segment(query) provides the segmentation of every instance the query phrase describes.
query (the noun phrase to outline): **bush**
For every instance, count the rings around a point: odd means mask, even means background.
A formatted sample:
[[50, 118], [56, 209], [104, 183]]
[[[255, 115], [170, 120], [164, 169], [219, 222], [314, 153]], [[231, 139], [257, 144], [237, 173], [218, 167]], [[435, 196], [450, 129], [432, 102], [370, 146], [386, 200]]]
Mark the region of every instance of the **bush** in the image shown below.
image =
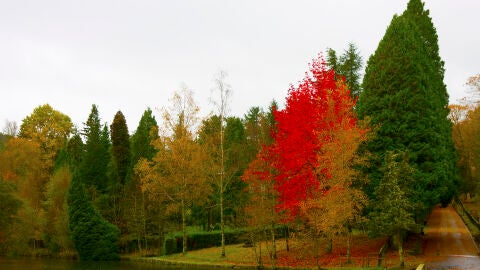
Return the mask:
[[[220, 246], [221, 242], [221, 231], [213, 231], [211, 232], [195, 232], [187, 234], [187, 250], [195, 250], [212, 247]], [[164, 242], [164, 255], [182, 252], [182, 235], [177, 234], [171, 237], [167, 237]], [[232, 231], [225, 231], [225, 245], [244, 243], [248, 238], [248, 230], [234, 230]]]

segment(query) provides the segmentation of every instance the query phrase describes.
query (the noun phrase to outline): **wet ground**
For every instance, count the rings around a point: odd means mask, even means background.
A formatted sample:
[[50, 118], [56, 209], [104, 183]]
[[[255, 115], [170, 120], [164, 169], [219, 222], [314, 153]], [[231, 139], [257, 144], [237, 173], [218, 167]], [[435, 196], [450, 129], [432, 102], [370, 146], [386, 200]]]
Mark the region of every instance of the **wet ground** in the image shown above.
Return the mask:
[[438, 207], [434, 209], [428, 221], [425, 231], [425, 236], [424, 255], [429, 262], [427, 265], [429, 270], [436, 269], [471, 269], [480, 270], [480, 262], [479, 251], [470, 233], [460, 217], [451, 206], [444, 208]]

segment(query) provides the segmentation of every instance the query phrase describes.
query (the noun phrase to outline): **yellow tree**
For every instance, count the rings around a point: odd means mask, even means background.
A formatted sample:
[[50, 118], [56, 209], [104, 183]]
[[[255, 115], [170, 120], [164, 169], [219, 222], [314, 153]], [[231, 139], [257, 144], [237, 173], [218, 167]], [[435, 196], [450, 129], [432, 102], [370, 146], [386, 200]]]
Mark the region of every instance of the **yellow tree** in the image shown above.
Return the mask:
[[62, 148], [72, 131], [73, 127], [70, 117], [52, 108], [48, 103], [35, 108], [32, 114], [23, 119], [20, 129], [20, 137], [33, 140], [33, 141], [38, 143], [41, 151], [43, 164], [42, 165], [46, 173], [51, 174], [53, 171], [54, 161], [58, 150]]
[[47, 242], [51, 251], [54, 252], [74, 253], [75, 249], [70, 237], [68, 215], [67, 194], [72, 176], [68, 166], [64, 165], [57, 169], [55, 171], [51, 179], [47, 184], [46, 193], [45, 210], [44, 231], [47, 238]]
[[480, 174], [479, 176], [477, 165], [480, 161], [480, 143], [478, 143], [478, 135], [480, 131], [480, 109], [478, 105], [480, 100], [480, 74], [478, 74], [468, 78], [466, 84], [469, 88], [470, 96], [462, 99], [462, 104], [453, 104], [449, 106], [450, 112], [449, 117], [453, 124], [452, 133], [454, 143], [459, 158], [458, 163], [463, 180], [462, 192], [464, 192], [468, 198], [472, 192], [477, 192], [478, 185]]
[[273, 266], [275, 267], [276, 260], [275, 226], [279, 223], [282, 217], [281, 213], [276, 211], [278, 193], [275, 188], [274, 169], [268, 161], [272, 160], [272, 154], [265, 145], [260, 150], [256, 158], [249, 165], [241, 178], [248, 184], [247, 191], [250, 196], [250, 200], [245, 210], [249, 227], [253, 229], [251, 233], [251, 240], [257, 260], [258, 267], [262, 268], [262, 240], [267, 240], [267, 232], [269, 232], [271, 237], [271, 245], [266, 247], [269, 251]]
[[[8, 236], [10, 243], [6, 250], [19, 250], [23, 252], [27, 250], [28, 240], [40, 239], [42, 235], [41, 227], [43, 212], [42, 206], [43, 202], [41, 175], [41, 155], [38, 143], [21, 138], [10, 138], [5, 144], [3, 149], [0, 152], [0, 180], [10, 183], [15, 187], [16, 195], [22, 202], [22, 206], [18, 212], [18, 222], [12, 221], [15, 224], [14, 229]], [[36, 242], [33, 241], [35, 247]]]
[[476, 164], [480, 163], [480, 144], [478, 141], [478, 135], [480, 131], [480, 107], [453, 104], [449, 106], [450, 112], [449, 117], [453, 124], [452, 133], [454, 143], [459, 159], [458, 164], [463, 180], [463, 184], [462, 191], [469, 197], [471, 193], [476, 192], [480, 175], [478, 173]]
[[152, 143], [158, 151], [151, 162], [141, 158], [136, 167], [136, 172], [142, 183], [142, 190], [149, 196], [166, 205], [166, 215], [180, 213], [183, 239], [183, 254], [187, 252], [187, 240], [186, 233], [187, 219], [191, 211], [193, 204], [199, 204], [206, 200], [211, 189], [206, 180], [204, 169], [205, 153], [201, 147], [194, 141], [199, 109], [194, 102], [191, 92], [185, 88], [179, 93], [175, 93], [172, 100], [172, 107], [163, 110], [163, 117], [165, 129], [162, 135]]
[[325, 100], [316, 101], [327, 103], [325, 116], [321, 121], [325, 123], [324, 128], [316, 131], [320, 143], [317, 155], [318, 163], [316, 170], [319, 186], [307, 200], [300, 202], [300, 214], [305, 220], [308, 229], [307, 232], [314, 243], [317, 260], [319, 250], [318, 239], [323, 236], [330, 240], [329, 251], [331, 251], [332, 237], [339, 235], [347, 235], [347, 258], [350, 262], [350, 231], [355, 219], [359, 217], [363, 206], [366, 202], [366, 197], [360, 189], [359, 183], [354, 183], [361, 179], [358, 173], [354, 168], [355, 164], [362, 162], [357, 153], [359, 145], [367, 140], [367, 129], [357, 122], [353, 110], [354, 101], [349, 96], [349, 91], [343, 82], [337, 82], [337, 90], [331, 90], [326, 96]]

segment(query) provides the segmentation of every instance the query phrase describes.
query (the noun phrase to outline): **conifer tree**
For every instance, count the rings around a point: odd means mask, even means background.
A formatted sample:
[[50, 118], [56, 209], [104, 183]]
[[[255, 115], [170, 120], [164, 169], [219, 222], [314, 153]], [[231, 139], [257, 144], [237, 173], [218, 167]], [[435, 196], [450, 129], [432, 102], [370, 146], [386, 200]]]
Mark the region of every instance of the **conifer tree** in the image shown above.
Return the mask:
[[123, 207], [125, 210], [126, 223], [127, 229], [137, 240], [138, 249], [148, 248], [146, 238], [148, 234], [163, 232], [153, 224], [161, 227], [159, 218], [151, 218], [159, 208], [159, 204], [148, 200], [146, 193], [142, 188], [141, 182], [138, 175], [134, 173], [133, 168], [141, 158], [151, 161], [157, 152], [151, 143], [158, 139], [158, 125], [154, 116], [153, 116], [150, 107], [143, 114], [136, 130], [131, 138], [131, 165], [129, 173], [129, 182], [126, 183], [125, 192], [125, 201]]
[[110, 154], [108, 150], [109, 145], [108, 130], [106, 126], [102, 127], [99, 115], [97, 105], [92, 105], [92, 109], [84, 128], [83, 134], [86, 138], [86, 142], [84, 148], [84, 152], [79, 170], [81, 180], [87, 189], [94, 187], [97, 191], [102, 193], [106, 192], [108, 184], [107, 170], [110, 159]]
[[340, 76], [344, 78], [351, 92], [352, 97], [358, 97], [362, 90], [360, 81], [361, 77], [361, 70], [363, 66], [363, 60], [358, 50], [357, 46], [353, 43], [349, 43], [348, 48], [343, 54], [338, 57], [336, 51], [330, 47], [327, 51], [327, 55], [326, 62], [329, 68], [334, 70], [336, 74], [336, 77]]
[[455, 157], [451, 134], [451, 124], [447, 117], [448, 113], [448, 96], [443, 79], [443, 64], [438, 54], [438, 43], [435, 29], [420, 0], [411, 0], [406, 11], [400, 16], [395, 15], [377, 49], [368, 61], [363, 82], [363, 91], [357, 103], [357, 112], [360, 119], [368, 118], [377, 135], [368, 142], [367, 149], [371, 153], [368, 167], [366, 171], [371, 181], [365, 190], [372, 200], [376, 198], [374, 191], [384, 177], [384, 173], [379, 169], [388, 151], [399, 151], [407, 153], [410, 165], [415, 169], [414, 181], [410, 188], [419, 191], [409, 198], [417, 207], [414, 211], [416, 218], [423, 218], [430, 208], [440, 202], [447, 203], [455, 193], [456, 182]]
[[151, 144], [151, 142], [158, 138], [158, 126], [157, 122], [155, 118], [152, 114], [152, 111], [149, 107], [143, 114], [140, 121], [136, 131], [132, 136], [131, 140], [132, 158], [132, 167], [136, 164], [140, 158], [145, 158], [151, 160], [154, 156], [156, 152], [155, 148]]
[[118, 228], [106, 221], [94, 207], [89, 198], [89, 196], [78, 174], [74, 174], [70, 186], [67, 199], [68, 201], [69, 225], [72, 240], [81, 260], [119, 260], [117, 243], [119, 232]]
[[113, 122], [110, 127], [112, 147], [112, 156], [115, 173], [115, 176], [117, 179], [116, 183], [125, 184], [128, 171], [130, 167], [131, 154], [130, 149], [130, 140], [129, 136], [128, 129], [125, 118], [122, 112], [118, 111], [115, 116]]

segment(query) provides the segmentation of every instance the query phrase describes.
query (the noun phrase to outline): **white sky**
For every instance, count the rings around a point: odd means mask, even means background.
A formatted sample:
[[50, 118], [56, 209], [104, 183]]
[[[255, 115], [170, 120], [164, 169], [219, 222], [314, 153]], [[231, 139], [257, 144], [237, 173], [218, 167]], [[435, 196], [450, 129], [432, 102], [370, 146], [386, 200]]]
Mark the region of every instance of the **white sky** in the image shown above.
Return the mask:
[[[157, 109], [168, 105], [173, 92], [184, 83], [194, 92], [196, 101], [204, 114], [214, 109], [211, 103], [214, 76], [221, 68], [229, 73], [227, 80], [234, 92], [230, 103], [231, 115], [243, 116], [251, 106], [266, 107], [275, 98], [282, 106], [290, 84], [295, 84], [303, 78], [311, 59], [330, 47], [341, 53], [350, 41], [357, 44], [365, 63], [376, 48], [394, 14], [401, 14], [406, 7], [408, 0], [315, 0], [307, 1], [211, 0], [193, 1], [117, 0], [41, 0], [0, 0], [0, 128], [4, 127], [4, 120], [15, 121], [20, 125], [23, 118], [31, 114], [34, 108], [45, 103], [70, 116], [75, 124], [81, 127], [88, 117], [92, 104], [98, 104], [102, 121], [111, 123], [116, 112], [120, 109], [125, 116], [130, 130], [135, 130], [142, 114], [148, 106], [153, 109], [159, 121], [160, 115]], [[480, 72], [480, 37], [478, 33], [480, 22], [480, 0], [425, 0], [439, 36], [440, 54], [445, 63], [445, 80], [450, 96], [451, 103], [466, 95], [464, 83], [468, 77]]]

